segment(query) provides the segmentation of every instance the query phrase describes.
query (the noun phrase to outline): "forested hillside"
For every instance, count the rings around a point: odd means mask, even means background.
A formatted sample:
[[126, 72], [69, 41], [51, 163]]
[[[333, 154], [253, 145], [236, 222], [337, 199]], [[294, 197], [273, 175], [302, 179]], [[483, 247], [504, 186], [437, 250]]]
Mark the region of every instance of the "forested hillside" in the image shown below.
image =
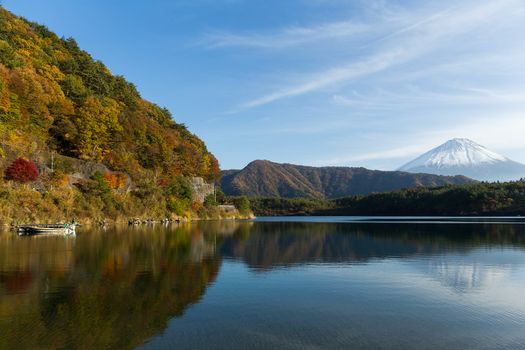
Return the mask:
[[448, 186], [432, 188], [422, 188], [375, 194], [363, 197], [354, 197], [335, 200], [335, 210], [329, 210], [324, 214], [335, 215], [399, 215], [408, 216], [412, 215], [451, 216], [468, 216], [507, 215], [512, 216], [516, 215], [521, 216], [525, 215], [525, 181], [502, 183], [482, 183], [457, 186]]
[[169, 111], [143, 99], [135, 87], [121, 76], [114, 76], [103, 63], [95, 60], [86, 52], [80, 49], [74, 39], [62, 39], [43, 26], [17, 17], [0, 7], [0, 144], [0, 157], [8, 152], [37, 160], [47, 160], [51, 151], [76, 158], [103, 163], [113, 170], [124, 171], [134, 178], [139, 178], [154, 172], [161, 173], [166, 177], [178, 175], [199, 176], [209, 179], [215, 178], [219, 174], [218, 162], [199, 138], [189, 132], [185, 126], [174, 121]]
[[365, 196], [355, 196], [330, 200], [324, 199], [282, 198], [250, 198], [251, 206], [255, 214], [259, 216], [288, 215], [311, 215], [394, 216], [525, 216], [525, 180], [503, 183], [478, 183], [462, 185], [450, 185], [431, 188], [422, 187], [402, 190], [385, 193], [376, 193]]
[[130, 217], [163, 218], [173, 216], [218, 216], [215, 201], [196, 200], [189, 177], [201, 177], [211, 183], [220, 176], [218, 161], [207, 149], [203, 141], [188, 131], [185, 125], [175, 122], [169, 111], [141, 98], [135, 86], [120, 76], [113, 75], [102, 62], [95, 60], [78, 46], [74, 39], [61, 39], [45, 27], [14, 15], [0, 7], [0, 222], [22, 221], [26, 222], [63, 221], [75, 217], [86, 222], [106, 219], [125, 220]]
[[252, 197], [274, 197], [297, 198], [301, 197], [314, 198], [335, 198], [353, 195], [363, 195], [375, 192], [385, 192], [405, 188], [440, 186], [450, 184], [462, 184], [475, 182], [463, 176], [442, 176], [427, 174], [414, 174], [396, 171], [378, 171], [361, 168], [339, 167], [314, 167], [289, 164], [282, 164], [261, 160], [253, 161], [243, 169], [238, 171], [234, 170], [225, 171], [222, 180], [222, 188], [226, 195], [246, 195]]

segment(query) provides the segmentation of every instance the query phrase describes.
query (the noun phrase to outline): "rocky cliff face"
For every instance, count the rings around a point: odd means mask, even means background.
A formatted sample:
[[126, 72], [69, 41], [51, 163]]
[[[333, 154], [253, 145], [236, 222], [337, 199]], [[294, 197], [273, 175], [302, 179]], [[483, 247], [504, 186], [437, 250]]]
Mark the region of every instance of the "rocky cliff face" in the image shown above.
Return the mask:
[[203, 178], [199, 177], [192, 177], [190, 180], [193, 192], [193, 200], [196, 202], [203, 203], [206, 197], [214, 193], [214, 185], [212, 184], [206, 183]]

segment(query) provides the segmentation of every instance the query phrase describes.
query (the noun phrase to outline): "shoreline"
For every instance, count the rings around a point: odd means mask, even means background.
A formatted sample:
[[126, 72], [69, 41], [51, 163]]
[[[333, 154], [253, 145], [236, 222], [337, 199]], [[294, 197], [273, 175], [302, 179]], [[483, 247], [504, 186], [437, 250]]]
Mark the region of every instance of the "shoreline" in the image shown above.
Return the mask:
[[[204, 221], [230, 221], [247, 220], [256, 219], [255, 215], [251, 214], [246, 216], [239, 215], [237, 216], [201, 218], [202, 217], [188, 218], [187, 217], [171, 219], [168, 223], [162, 223], [162, 219], [154, 220], [144, 218], [112, 219], [106, 218], [102, 220], [92, 219], [74, 219], [80, 226], [100, 226], [98, 227], [124, 225], [133, 226], [163, 225], [182, 224]], [[19, 224], [55, 224], [58, 222], [44, 222], [37, 220], [34, 222], [29, 223], [16, 221], [12, 223], [8, 223], [4, 221], [0, 220], [0, 227], [8, 228]], [[129, 221], [135, 219], [139, 219], [139, 223], [134, 224]], [[59, 220], [59, 223], [67, 222], [67, 220]]]
[[[361, 216], [357, 215], [286, 215], [264, 216], [247, 215], [247, 216], [204, 218], [179, 218], [166, 223], [159, 220], [153, 220], [141, 219], [139, 223], [134, 224], [122, 219], [90, 220], [78, 220], [79, 226], [90, 227], [123, 226], [143, 227], [146, 226], [167, 226], [181, 224], [188, 224], [200, 222], [229, 222], [253, 220], [260, 222], [275, 222], [279, 221], [286, 222], [315, 222], [365, 224], [380, 224], [387, 223], [394, 224], [398, 223], [431, 224], [435, 223], [448, 224], [477, 223], [481, 224], [485, 223], [490, 224], [525, 224], [525, 217], [520, 215], [512, 216], [507, 215], [497, 216], [487, 216], [448, 216], [416, 215], [407, 216], [405, 215], [366, 215]], [[9, 228], [14, 225], [0, 221], [0, 228]], [[32, 222], [31, 224], [56, 224], [56, 222]], [[16, 223], [19, 224], [27, 224], [29, 223]]]

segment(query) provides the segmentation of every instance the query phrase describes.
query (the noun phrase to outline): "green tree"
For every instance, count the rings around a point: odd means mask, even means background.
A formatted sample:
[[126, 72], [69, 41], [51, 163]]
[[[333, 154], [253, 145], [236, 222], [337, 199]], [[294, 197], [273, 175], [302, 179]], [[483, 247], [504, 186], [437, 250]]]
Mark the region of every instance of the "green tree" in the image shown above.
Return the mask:
[[65, 96], [73, 100], [78, 103], [82, 101], [89, 93], [89, 92], [84, 85], [82, 80], [79, 76], [72, 74], [67, 74], [61, 82], [61, 86]]
[[206, 208], [210, 208], [218, 205], [217, 201], [215, 199], [215, 198], [214, 194], [210, 194], [206, 196], [203, 203]]
[[241, 196], [239, 197], [235, 197], [233, 198], [233, 202], [235, 206], [238, 210], [241, 215], [247, 215], [250, 213], [251, 209], [250, 203], [249, 199], [245, 196]]
[[181, 176], [177, 176], [172, 179], [170, 184], [168, 185], [167, 190], [168, 195], [170, 195], [182, 200], [186, 200], [191, 202], [193, 198], [193, 191], [190, 183], [187, 178]]

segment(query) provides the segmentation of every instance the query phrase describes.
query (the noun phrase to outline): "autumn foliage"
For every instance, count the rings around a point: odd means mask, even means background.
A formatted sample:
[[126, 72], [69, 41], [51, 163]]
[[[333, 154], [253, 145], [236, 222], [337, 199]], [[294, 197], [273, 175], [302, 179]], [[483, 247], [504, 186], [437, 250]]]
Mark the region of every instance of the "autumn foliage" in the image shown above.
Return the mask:
[[[7, 215], [14, 219], [33, 222], [77, 218], [91, 220], [106, 218], [138, 217], [159, 218], [207, 213], [200, 205], [191, 206], [194, 201], [189, 177], [201, 177], [209, 182], [217, 181], [220, 176], [219, 163], [203, 142], [183, 124], [176, 122], [168, 110], [142, 98], [134, 85], [121, 76], [114, 75], [103, 63], [94, 59], [71, 38], [61, 38], [43, 26], [12, 14], [0, 5], [0, 166], [4, 169], [4, 160], [22, 156], [40, 163], [46, 170], [38, 180], [38, 191], [8, 182], [0, 181], [0, 216]], [[21, 182], [32, 181], [38, 177], [38, 172], [33, 162], [18, 160], [5, 172], [5, 178]]]
[[217, 160], [207, 149], [203, 141], [189, 131], [185, 125], [175, 122], [169, 111], [141, 98], [135, 86], [120, 76], [113, 75], [102, 62], [95, 60], [78, 46], [75, 40], [60, 38], [45, 27], [15, 16], [0, 6], [0, 141], [19, 154], [35, 154], [49, 152], [49, 148], [61, 155], [102, 163], [112, 170], [128, 174], [134, 180], [158, 174], [168, 177], [179, 176], [200, 176], [210, 181], [216, 179], [220, 173]]
[[69, 186], [70, 184], [70, 176], [60, 171], [55, 171], [52, 176], [51, 180], [51, 184], [57, 187], [61, 188], [65, 188]]
[[5, 174], [5, 178], [8, 180], [12, 180], [17, 182], [24, 183], [35, 181], [38, 177], [39, 173], [37, 168], [35, 164], [31, 161], [22, 158], [18, 158], [6, 169]]
[[115, 190], [121, 190], [125, 188], [128, 179], [126, 175], [121, 173], [109, 173], [109, 172], [104, 174], [104, 178], [109, 188]]

